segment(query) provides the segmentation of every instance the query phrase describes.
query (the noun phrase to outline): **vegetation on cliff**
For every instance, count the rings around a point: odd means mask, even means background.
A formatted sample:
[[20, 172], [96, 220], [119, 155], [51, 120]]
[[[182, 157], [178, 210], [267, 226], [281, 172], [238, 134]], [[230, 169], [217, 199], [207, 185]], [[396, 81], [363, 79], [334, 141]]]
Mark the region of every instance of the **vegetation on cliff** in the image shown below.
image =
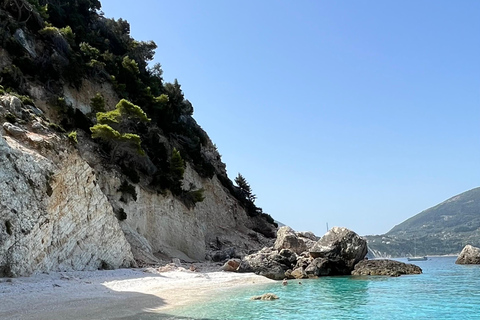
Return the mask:
[[[0, 4], [0, 59], [7, 57], [11, 61], [0, 63], [0, 83], [7, 92], [16, 93], [34, 106], [34, 101], [29, 98], [33, 84], [44, 87], [50, 105], [56, 106], [54, 126], [61, 132], [68, 133], [73, 144], [80, 144], [91, 135], [101, 147], [105, 163], [121, 169], [131, 183], [141, 182], [144, 186], [160, 192], [169, 191], [191, 208], [204, 199], [203, 188], [182, 185], [185, 164], [189, 163], [201, 177], [212, 179], [215, 175], [251, 216], [261, 216], [271, 223], [273, 219], [254, 204], [255, 196], [245, 192], [241, 185], [235, 186], [219, 165], [220, 156], [215, 149], [213, 154], [206, 151], [212, 144], [207, 135], [192, 117], [194, 109], [191, 103], [186, 99], [178, 81], [171, 83], [165, 82], [162, 77], [162, 70], [160, 64], [150, 65], [157, 47], [153, 41], [137, 41], [130, 36], [130, 27], [127, 21], [106, 18], [101, 11], [100, 0], [2, 0]], [[100, 92], [92, 94], [89, 113], [84, 113], [70, 105], [64, 94], [65, 86], [80, 88], [84, 79], [101, 84], [109, 84], [119, 98], [118, 105], [108, 105]], [[89, 135], [76, 135], [81, 130]]]
[[367, 236], [369, 247], [380, 255], [399, 256], [407, 256], [414, 255], [416, 250], [417, 255], [433, 255], [458, 254], [467, 243], [476, 246], [480, 246], [480, 188], [476, 188], [455, 196], [406, 220], [392, 229], [384, 235]]

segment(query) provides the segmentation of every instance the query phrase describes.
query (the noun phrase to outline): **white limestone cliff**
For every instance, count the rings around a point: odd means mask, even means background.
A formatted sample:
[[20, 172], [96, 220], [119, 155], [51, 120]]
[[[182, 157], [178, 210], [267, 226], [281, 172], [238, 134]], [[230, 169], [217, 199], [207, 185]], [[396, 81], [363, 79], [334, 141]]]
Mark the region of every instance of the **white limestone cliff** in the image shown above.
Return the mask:
[[[113, 212], [112, 207], [96, 182], [96, 177], [93, 171], [83, 159], [73, 150], [67, 153], [59, 148], [55, 149], [54, 145], [59, 143], [55, 135], [41, 135], [27, 131], [20, 137], [5, 136], [0, 131], [0, 276], [15, 276], [28, 275], [32, 273], [53, 270], [92, 270], [102, 268], [116, 268], [135, 264], [130, 248]], [[50, 159], [41, 154], [40, 150], [46, 150], [45, 146], [52, 149], [49, 154], [59, 153], [54, 159]]]
[[[16, 97], [6, 95], [0, 98], [0, 119], [4, 119], [8, 111], [21, 120], [14, 124], [3, 122], [0, 131], [0, 276], [25, 276], [36, 272], [127, 267], [142, 263], [159, 263], [162, 259], [179, 258], [185, 261], [200, 261], [220, 252], [219, 257], [241, 256], [259, 249], [271, 241], [258, 232], [258, 228], [273, 228], [260, 217], [249, 217], [244, 209], [216, 177], [204, 179], [187, 163], [183, 184], [203, 188], [205, 199], [190, 208], [168, 192], [159, 193], [140, 183], [135, 185], [136, 199], [121, 200], [122, 196], [118, 189], [126, 177], [113, 167], [105, 165], [94, 151], [96, 147], [84, 133], [79, 135], [78, 149], [71, 145], [65, 135], [51, 132], [41, 110], [25, 105]], [[121, 222], [115, 215], [121, 208], [128, 217]], [[214, 165], [224, 170], [224, 164], [220, 161]]]

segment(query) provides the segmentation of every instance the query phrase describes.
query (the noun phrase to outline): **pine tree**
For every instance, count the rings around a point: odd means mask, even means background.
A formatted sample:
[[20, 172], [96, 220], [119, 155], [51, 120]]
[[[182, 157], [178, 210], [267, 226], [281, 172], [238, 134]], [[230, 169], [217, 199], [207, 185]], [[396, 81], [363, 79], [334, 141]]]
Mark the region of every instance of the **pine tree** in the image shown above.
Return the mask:
[[253, 203], [254, 203], [256, 199], [256, 195], [253, 194], [250, 186], [244, 177], [239, 173], [238, 172], [238, 176], [234, 180], [237, 185], [238, 186], [245, 197], [247, 199]]
[[131, 129], [137, 121], [149, 122], [150, 120], [141, 108], [124, 99], [123, 99], [116, 105], [116, 109], [108, 112], [98, 112], [96, 117], [97, 119], [97, 124], [90, 128], [92, 134], [92, 138], [99, 138], [112, 145], [111, 158], [112, 162], [121, 148], [128, 152], [134, 151], [141, 156], [145, 155], [144, 151], [141, 147], [141, 140], [139, 135], [132, 133], [124, 132]]

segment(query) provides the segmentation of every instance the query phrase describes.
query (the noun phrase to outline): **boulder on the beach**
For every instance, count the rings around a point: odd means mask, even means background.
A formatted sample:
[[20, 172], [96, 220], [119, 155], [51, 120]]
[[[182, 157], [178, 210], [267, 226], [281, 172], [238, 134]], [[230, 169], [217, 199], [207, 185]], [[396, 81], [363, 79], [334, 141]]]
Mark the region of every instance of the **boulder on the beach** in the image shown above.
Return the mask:
[[276, 295], [272, 293], [265, 293], [265, 294], [257, 296], [255, 296], [251, 297], [251, 300], [276, 300], [280, 298]]
[[344, 270], [345, 268], [344, 264], [340, 261], [333, 261], [326, 258], [316, 258], [304, 269], [305, 273], [308, 278], [316, 278], [322, 276], [326, 276], [343, 274], [345, 273], [338, 273], [337, 269], [338, 270]]
[[324, 272], [319, 272], [323, 275], [345, 275], [350, 274], [354, 267], [359, 261], [363, 260], [367, 253], [367, 241], [354, 232], [344, 227], [334, 227], [327, 232], [310, 250], [310, 256], [315, 259], [320, 258], [326, 259], [326, 261], [317, 261], [317, 268], [322, 265], [323, 270], [330, 270], [328, 274], [323, 274]]
[[466, 245], [461, 252], [457, 259], [455, 263], [458, 264], [480, 264], [480, 248], [475, 247], [470, 245]]
[[363, 260], [356, 264], [351, 274], [354, 275], [370, 275], [393, 276], [398, 276], [408, 274], [422, 274], [422, 269], [415, 265], [392, 260], [384, 259], [380, 259], [378, 260]]
[[303, 268], [297, 268], [285, 275], [289, 278], [301, 279], [308, 278], [308, 276]]
[[266, 247], [256, 253], [244, 257], [237, 271], [240, 272], [252, 272], [274, 280], [280, 280], [285, 278], [285, 272], [295, 266], [297, 259], [297, 255], [289, 249], [275, 250], [270, 247]]
[[230, 259], [223, 265], [221, 269], [224, 271], [235, 272], [239, 268], [241, 261], [240, 259]]
[[317, 239], [312, 232], [296, 232], [288, 226], [282, 226], [277, 232], [277, 238], [273, 247], [273, 249], [278, 250], [285, 249], [289, 249], [298, 254], [308, 250], [316, 243]]

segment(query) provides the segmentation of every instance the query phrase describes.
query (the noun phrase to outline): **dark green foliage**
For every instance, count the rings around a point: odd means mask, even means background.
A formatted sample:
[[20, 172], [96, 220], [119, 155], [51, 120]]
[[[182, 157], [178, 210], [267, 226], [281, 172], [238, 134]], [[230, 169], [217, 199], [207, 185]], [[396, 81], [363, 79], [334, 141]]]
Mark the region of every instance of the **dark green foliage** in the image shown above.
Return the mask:
[[139, 135], [132, 133], [124, 132], [130, 130], [134, 130], [138, 121], [146, 122], [150, 121], [141, 108], [124, 99], [122, 99], [117, 105], [115, 110], [107, 112], [97, 112], [97, 124], [90, 128], [92, 134], [92, 138], [99, 138], [101, 139], [111, 146], [111, 159], [113, 162], [118, 153], [130, 153], [134, 151], [141, 156], [145, 155], [145, 153], [141, 146], [141, 139]]
[[139, 183], [140, 181], [140, 177], [137, 172], [135, 168], [135, 164], [133, 163], [126, 163], [128, 164], [122, 163], [121, 168], [122, 173], [126, 175], [132, 183]]
[[256, 199], [256, 195], [253, 194], [250, 186], [244, 177], [239, 173], [238, 172], [238, 176], [235, 178], [235, 182], [239, 188], [242, 195], [251, 202], [254, 203]]
[[124, 180], [117, 191], [123, 194], [120, 200], [124, 202], [128, 202], [128, 199], [131, 197], [135, 202], [137, 199], [137, 194], [134, 186], [125, 181]]
[[204, 189], [202, 188], [198, 189], [194, 189], [194, 186], [190, 186], [190, 190], [188, 191], [183, 191], [180, 197], [180, 198], [185, 205], [190, 209], [194, 208], [196, 204], [196, 203], [201, 202], [205, 199], [204, 193]]
[[[168, 190], [190, 207], [203, 200], [203, 190], [182, 190], [182, 184], [186, 161], [202, 178], [212, 178], [217, 172], [215, 164], [205, 157], [203, 148], [211, 143], [206, 134], [192, 117], [194, 107], [185, 97], [180, 84], [176, 79], [171, 83], [164, 83], [161, 65], [148, 66], [148, 62], [153, 60], [156, 44], [151, 41], [136, 41], [130, 35], [130, 24], [124, 20], [107, 19], [100, 13], [101, 3], [97, 0], [6, 0], [0, 9], [0, 46], [8, 52], [13, 63], [0, 70], [1, 83], [6, 89], [25, 94], [28, 88], [27, 83], [41, 83], [51, 97], [61, 95], [64, 84], [80, 88], [84, 78], [99, 82], [110, 82], [121, 100], [114, 110], [107, 112], [104, 98], [99, 94], [92, 97], [91, 104], [93, 114], [86, 115], [69, 105], [61, 97], [55, 103], [60, 121], [50, 127], [62, 132], [82, 130], [91, 131], [93, 138], [99, 138], [99, 143], [112, 164], [118, 165], [132, 183], [140, 182], [140, 175], [150, 182], [150, 187], [161, 192]], [[255, 197], [250, 191], [234, 186], [227, 176], [216, 175], [247, 211], [249, 215], [257, 216], [262, 210], [254, 205]], [[27, 51], [14, 33], [18, 28], [22, 28], [28, 41], [35, 44], [36, 58]], [[15, 8], [14, 2], [29, 4], [23, 8]], [[33, 105], [33, 101], [24, 101], [24, 103]], [[69, 138], [75, 140], [72, 133]]]
[[2, 85], [7, 88], [11, 88], [14, 90], [19, 90], [21, 93], [24, 89], [24, 85], [25, 81], [23, 73], [20, 68], [19, 69], [16, 65], [12, 64], [12, 65], [4, 67], [1, 71], [0, 73], [0, 77]]
[[105, 110], [105, 100], [102, 94], [101, 93], [97, 93], [91, 100], [90, 106], [91, 106], [93, 112], [104, 112]]
[[185, 169], [185, 163], [181, 156], [180, 152], [174, 148], [172, 152], [172, 154], [170, 162], [170, 170], [172, 175], [175, 179], [179, 180], [183, 179], [183, 177]]
[[13, 124], [16, 122], [16, 118], [15, 115], [11, 114], [13, 113], [8, 112], [5, 116], [5, 119], [9, 122]]
[[278, 225], [270, 214], [266, 213], [261, 213], [261, 215], [268, 223], [273, 224], [277, 229], [278, 227]]

